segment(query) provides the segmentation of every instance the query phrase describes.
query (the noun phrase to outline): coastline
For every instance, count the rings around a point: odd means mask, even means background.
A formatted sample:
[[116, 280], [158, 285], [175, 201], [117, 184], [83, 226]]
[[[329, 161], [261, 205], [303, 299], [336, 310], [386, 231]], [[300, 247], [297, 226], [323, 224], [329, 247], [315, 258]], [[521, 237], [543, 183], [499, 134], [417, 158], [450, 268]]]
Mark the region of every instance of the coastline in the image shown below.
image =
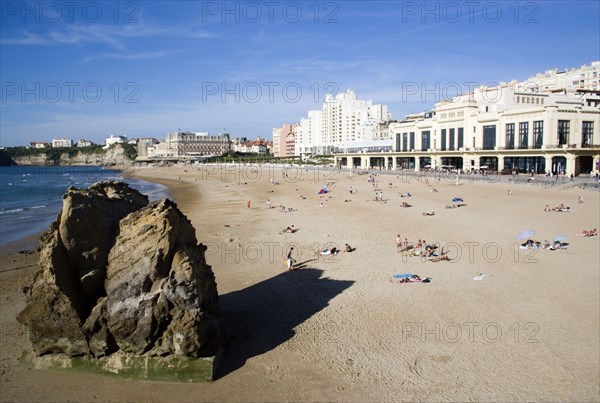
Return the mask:
[[[209, 167], [144, 168], [136, 171], [135, 177], [169, 186], [168, 194], [193, 223], [199, 241], [207, 245], [207, 260], [215, 272], [223, 315], [236, 337], [224, 359], [218, 380], [210, 384], [169, 384], [134, 382], [47, 371], [30, 372], [14, 362], [26, 342], [23, 331], [13, 322], [22, 302], [21, 288], [32, 274], [30, 268], [2, 273], [2, 322], [10, 329], [2, 345], [3, 400], [214, 400], [221, 401], [288, 400], [311, 401], [404, 400], [595, 400], [598, 395], [598, 348], [600, 307], [598, 238], [576, 237], [581, 230], [599, 226], [599, 192], [584, 192], [585, 203], [577, 205], [578, 190], [561, 190], [503, 184], [441, 182], [430, 187], [414, 178], [400, 179], [383, 174], [374, 178], [387, 203], [375, 202], [372, 186], [364, 175], [301, 171], [284, 178], [280, 169], [261, 168], [258, 175], [250, 169], [215, 171]], [[453, 257], [451, 262], [434, 263], [396, 253], [395, 235], [415, 241], [419, 238], [448, 247]], [[570, 247], [563, 251], [525, 251], [515, 248], [517, 232], [530, 228], [537, 231], [535, 239], [565, 234]], [[395, 284], [388, 281], [391, 274], [407, 272], [433, 277], [431, 284]], [[314, 255], [326, 244], [340, 246], [347, 242], [357, 251], [328, 257]], [[295, 272], [287, 272], [282, 255], [293, 245], [304, 268]], [[575, 213], [543, 213], [544, 204], [570, 203]], [[284, 205], [297, 210], [288, 214], [266, 207], [267, 198], [276, 206]], [[321, 208], [318, 190], [328, 182], [333, 183]], [[445, 209], [453, 197], [464, 197], [465, 207]], [[67, 381], [73, 386], [68, 392], [49, 386]], [[296, 234], [281, 233], [282, 229], [293, 223], [299, 230]], [[472, 281], [479, 272], [491, 275], [485, 281]], [[399, 198], [398, 193], [411, 192], [411, 198]], [[398, 207], [406, 199], [413, 207]], [[435, 211], [433, 218], [420, 214], [428, 211]]]
[[93, 166], [63, 166], [57, 167], [35, 166], [14, 166], [1, 168], [0, 177], [0, 183], [3, 187], [3, 197], [0, 214], [0, 224], [3, 228], [0, 232], [0, 245], [19, 243], [24, 238], [43, 233], [55, 218], [62, 206], [62, 196], [70, 186], [79, 187], [87, 187], [95, 182], [105, 180], [122, 180], [127, 181], [154, 200], [167, 194], [165, 186], [156, 182], [145, 181], [135, 177], [135, 171], [129, 166], [117, 165], [113, 167]]

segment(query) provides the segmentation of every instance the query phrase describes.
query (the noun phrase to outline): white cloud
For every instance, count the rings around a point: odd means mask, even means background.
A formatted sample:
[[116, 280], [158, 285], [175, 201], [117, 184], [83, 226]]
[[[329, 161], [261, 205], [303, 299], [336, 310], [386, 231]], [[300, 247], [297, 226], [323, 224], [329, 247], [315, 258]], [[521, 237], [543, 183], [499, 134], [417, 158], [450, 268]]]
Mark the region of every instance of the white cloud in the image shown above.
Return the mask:
[[114, 48], [125, 49], [125, 40], [132, 38], [149, 38], [153, 37], [183, 39], [208, 39], [217, 37], [221, 34], [199, 29], [189, 30], [178, 28], [151, 26], [141, 22], [136, 24], [116, 25], [99, 24], [93, 25], [73, 24], [65, 25], [42, 34], [19, 30], [19, 36], [6, 38], [6, 33], [0, 41], [2, 45], [37, 45], [41, 46], [64, 45], [76, 45], [90, 43], [103, 44]]
[[154, 59], [168, 57], [174, 54], [183, 52], [183, 50], [163, 50], [159, 51], [146, 52], [132, 53], [105, 53], [87, 57], [82, 60], [82, 63], [86, 63], [93, 60], [100, 59], [109, 59], [132, 60], [137, 60]]

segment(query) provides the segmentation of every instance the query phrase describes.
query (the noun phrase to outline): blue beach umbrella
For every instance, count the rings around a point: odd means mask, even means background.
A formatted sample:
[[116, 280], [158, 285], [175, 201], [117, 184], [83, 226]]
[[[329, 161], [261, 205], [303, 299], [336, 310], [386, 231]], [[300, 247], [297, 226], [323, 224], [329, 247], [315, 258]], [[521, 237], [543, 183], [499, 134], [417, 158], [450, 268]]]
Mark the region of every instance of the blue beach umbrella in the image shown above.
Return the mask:
[[522, 240], [530, 238], [535, 234], [535, 231], [533, 230], [524, 230], [517, 235], [517, 240], [521, 241]]
[[452, 199], [452, 202], [463, 202], [464, 200], [462, 198], [456, 197]]

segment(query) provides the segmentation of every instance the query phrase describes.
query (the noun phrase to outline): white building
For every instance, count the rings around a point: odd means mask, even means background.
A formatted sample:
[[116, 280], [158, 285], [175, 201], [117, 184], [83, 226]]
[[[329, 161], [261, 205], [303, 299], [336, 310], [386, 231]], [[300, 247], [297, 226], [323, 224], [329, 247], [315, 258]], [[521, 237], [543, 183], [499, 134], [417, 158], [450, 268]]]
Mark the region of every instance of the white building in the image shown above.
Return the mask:
[[338, 163], [350, 167], [359, 166], [365, 168], [376, 166], [394, 169], [424, 169], [451, 168], [467, 171], [477, 170], [483, 168], [498, 171], [550, 172], [572, 174], [598, 172], [600, 168], [600, 91], [595, 92], [561, 93], [521, 91], [512, 84], [492, 88], [482, 87], [451, 100], [437, 103], [434, 110], [411, 115], [399, 122], [388, 125], [393, 135], [392, 149], [377, 153], [363, 152], [349, 144], [336, 157]]
[[108, 149], [111, 145], [119, 143], [127, 143], [127, 137], [125, 136], [121, 136], [110, 135], [110, 136], [105, 138], [105, 146], [103, 146], [104, 149]]
[[53, 139], [52, 142], [52, 146], [53, 148], [64, 147], [72, 147], [73, 145], [73, 140], [69, 138], [65, 139]]
[[379, 124], [389, 120], [389, 114], [386, 105], [373, 105], [371, 100], [359, 100], [352, 90], [346, 91], [348, 92], [335, 95], [328, 94], [321, 110], [310, 110], [306, 118], [301, 119], [297, 132], [295, 151], [297, 155], [304, 157], [317, 154], [330, 154], [340, 144], [358, 141], [368, 141], [380, 137]]
[[331, 146], [327, 147], [325, 146], [321, 136], [322, 124], [322, 110], [309, 110], [307, 118], [302, 118], [296, 130], [297, 135], [295, 145], [295, 156], [305, 156], [321, 154], [329, 154], [331, 151]]
[[94, 143], [92, 141], [84, 139], [79, 139], [76, 144], [77, 147], [89, 147], [94, 145]]
[[256, 141], [248, 140], [244, 137], [240, 138], [236, 139], [233, 142], [232, 150], [236, 152], [245, 153], [249, 153], [264, 154], [269, 153], [270, 149], [272, 149], [272, 142], [271, 144], [266, 140], [258, 136]]
[[[147, 144], [141, 143], [142, 145], [138, 145], [138, 157], [135, 159], [141, 160], [148, 159], [152, 160], [153, 159], [170, 159], [174, 160], [178, 159], [177, 149], [172, 147], [171, 143], [162, 142], [157, 144]], [[142, 152], [140, 155], [140, 147]]]
[[586, 65], [576, 68], [561, 70], [556, 69], [548, 70], [544, 73], [539, 73], [534, 76], [528, 78], [525, 82], [519, 83], [520, 90], [541, 91], [556, 91], [565, 90], [569, 92], [573, 92], [577, 90], [592, 90], [596, 91], [600, 90], [600, 61], [593, 61], [590, 66]]

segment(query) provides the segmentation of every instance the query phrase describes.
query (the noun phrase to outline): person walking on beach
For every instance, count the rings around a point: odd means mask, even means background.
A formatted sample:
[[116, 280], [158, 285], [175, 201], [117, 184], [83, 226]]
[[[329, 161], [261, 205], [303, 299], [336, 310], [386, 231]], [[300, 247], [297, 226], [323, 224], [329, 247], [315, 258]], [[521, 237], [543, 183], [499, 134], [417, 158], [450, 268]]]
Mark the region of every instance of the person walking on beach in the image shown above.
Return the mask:
[[286, 256], [288, 270], [295, 270], [294, 265], [295, 261], [292, 256], [293, 247], [292, 246], [288, 252], [287, 257]]
[[247, 203], [247, 208], [251, 208], [251, 200], [248, 200]]
[[398, 234], [396, 238], [397, 252], [400, 252], [401, 250], [402, 245], [402, 241], [400, 235]]
[[271, 209], [272, 207], [272, 205], [270, 199], [268, 199], [267, 202], [267, 209]]

